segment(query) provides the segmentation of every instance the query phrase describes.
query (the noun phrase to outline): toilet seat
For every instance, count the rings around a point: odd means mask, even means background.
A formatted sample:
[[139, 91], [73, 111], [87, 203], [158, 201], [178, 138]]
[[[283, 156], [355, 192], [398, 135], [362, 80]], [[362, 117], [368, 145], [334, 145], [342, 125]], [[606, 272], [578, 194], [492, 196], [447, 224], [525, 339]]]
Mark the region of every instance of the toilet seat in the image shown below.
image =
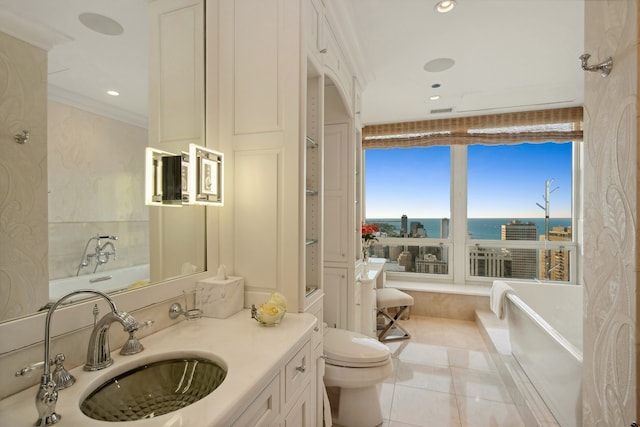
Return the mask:
[[390, 352], [388, 347], [376, 340], [365, 335], [356, 332], [332, 328], [325, 328], [323, 348], [326, 363], [331, 365], [344, 367], [359, 368], [367, 368], [378, 367], [390, 363]]

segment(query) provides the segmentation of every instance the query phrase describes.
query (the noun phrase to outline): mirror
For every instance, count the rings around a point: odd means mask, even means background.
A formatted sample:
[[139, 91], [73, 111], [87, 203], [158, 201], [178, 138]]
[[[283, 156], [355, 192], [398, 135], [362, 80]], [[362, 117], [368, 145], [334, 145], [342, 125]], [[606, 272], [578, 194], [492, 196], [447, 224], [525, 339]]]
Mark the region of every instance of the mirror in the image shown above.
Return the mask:
[[[193, 206], [170, 209], [145, 206], [144, 190], [145, 149], [148, 144], [147, 115], [148, 81], [148, 2], [143, 0], [61, 0], [53, 3], [46, 0], [0, 0], [0, 27], [3, 49], [0, 61], [0, 110], [12, 113], [0, 115], [3, 146], [9, 147], [0, 164], [0, 251], [4, 255], [0, 261], [0, 322], [28, 315], [75, 288], [91, 288], [112, 291], [144, 286], [206, 270], [205, 207]], [[13, 141], [13, 134], [29, 131], [29, 139], [23, 145]], [[107, 94], [108, 90], [119, 92], [119, 97]]]

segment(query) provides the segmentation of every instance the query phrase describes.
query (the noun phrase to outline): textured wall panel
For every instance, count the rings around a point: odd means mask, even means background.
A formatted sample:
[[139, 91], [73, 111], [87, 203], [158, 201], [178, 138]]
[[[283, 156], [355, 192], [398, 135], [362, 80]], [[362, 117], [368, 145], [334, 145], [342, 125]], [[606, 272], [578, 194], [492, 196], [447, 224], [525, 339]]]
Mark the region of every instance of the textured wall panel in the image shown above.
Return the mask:
[[[0, 32], [0, 148], [1, 152], [0, 159], [0, 319], [11, 318], [34, 312], [48, 300], [47, 233], [47, 138], [46, 132], [47, 96], [47, 55], [44, 51]], [[25, 144], [17, 144], [13, 137], [24, 130], [30, 131], [30, 140]]]
[[584, 270], [585, 292], [583, 418], [585, 426], [611, 427], [628, 426], [636, 420], [637, 402], [636, 365], [636, 330], [637, 324], [636, 303], [637, 267], [636, 263], [637, 207], [637, 0], [587, 1], [585, 10], [586, 18], [585, 52], [592, 54], [591, 62], [596, 63], [609, 56], [614, 57], [614, 69], [608, 78], [602, 78], [598, 73], [589, 73], [585, 77], [585, 155], [584, 200], [585, 210], [584, 233]]

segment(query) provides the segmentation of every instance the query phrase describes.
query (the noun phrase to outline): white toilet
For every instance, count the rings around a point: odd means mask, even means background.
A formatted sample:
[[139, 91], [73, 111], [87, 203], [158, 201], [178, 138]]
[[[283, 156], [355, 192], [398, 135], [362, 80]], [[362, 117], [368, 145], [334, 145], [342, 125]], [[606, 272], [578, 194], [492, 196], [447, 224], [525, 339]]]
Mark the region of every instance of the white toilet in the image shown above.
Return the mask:
[[377, 385], [385, 380], [393, 371], [389, 348], [377, 340], [356, 332], [333, 328], [324, 327], [324, 346], [325, 368], [324, 383], [330, 392], [332, 409], [335, 414], [333, 420], [336, 424], [347, 427], [371, 427], [378, 426], [383, 422]]

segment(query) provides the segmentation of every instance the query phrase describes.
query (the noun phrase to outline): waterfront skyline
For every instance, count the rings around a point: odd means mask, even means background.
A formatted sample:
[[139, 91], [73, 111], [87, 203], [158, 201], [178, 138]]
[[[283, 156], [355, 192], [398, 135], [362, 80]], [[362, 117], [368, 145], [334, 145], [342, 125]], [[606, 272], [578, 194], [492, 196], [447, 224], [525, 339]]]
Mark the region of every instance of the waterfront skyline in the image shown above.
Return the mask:
[[[501, 240], [501, 229], [502, 225], [510, 223], [512, 220], [517, 219], [524, 223], [533, 222], [537, 227], [538, 238], [545, 234], [544, 222], [544, 218], [468, 218], [467, 231], [472, 239], [487, 240]], [[409, 226], [413, 222], [417, 222], [421, 223], [427, 233], [427, 237], [432, 238], [439, 238], [440, 234], [441, 218], [414, 218], [408, 217], [407, 222]], [[400, 232], [401, 226], [401, 217], [395, 218], [376, 218], [368, 217], [364, 220], [368, 223], [385, 224], [393, 227], [396, 232]], [[550, 218], [550, 229], [557, 227], [571, 227], [571, 218]]]
[[[558, 188], [550, 196], [550, 218], [571, 218], [572, 160], [572, 144], [542, 143], [492, 146], [478, 145], [468, 145], [468, 179], [467, 218], [544, 218], [544, 211], [536, 203], [544, 204], [545, 181], [553, 179], [550, 189]], [[450, 217], [450, 148], [445, 146], [422, 148], [365, 149], [366, 171], [365, 175], [366, 207], [366, 216], [373, 218], [399, 218], [404, 214], [416, 218], [435, 218]]]

